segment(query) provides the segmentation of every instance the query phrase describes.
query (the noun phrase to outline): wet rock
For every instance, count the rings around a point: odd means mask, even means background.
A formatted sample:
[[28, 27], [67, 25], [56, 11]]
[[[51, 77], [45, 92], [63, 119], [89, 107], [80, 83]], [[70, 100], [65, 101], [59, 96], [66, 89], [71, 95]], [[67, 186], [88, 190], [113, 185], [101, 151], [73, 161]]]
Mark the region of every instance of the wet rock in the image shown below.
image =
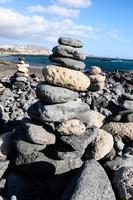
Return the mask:
[[76, 91], [83, 91], [87, 90], [87, 89], [90, 85], [90, 79], [85, 75], [82, 72], [69, 69], [61, 67], [58, 67], [54, 65], [50, 65], [44, 68], [43, 69], [43, 75], [45, 80], [50, 84], [57, 86], [59, 86]]
[[60, 65], [64, 67], [76, 70], [83, 70], [85, 67], [85, 63], [80, 61], [69, 58], [61, 57], [56, 57], [52, 55], [53, 56], [48, 57], [51, 59], [49, 60]]
[[38, 84], [36, 89], [36, 93], [37, 97], [43, 101], [43, 102], [53, 104], [60, 103], [64, 103], [72, 100], [76, 100], [78, 97], [78, 93], [65, 88], [52, 86], [51, 85], [47, 85], [43, 82], [42, 82]]
[[62, 135], [74, 135], [72, 134], [77, 135], [83, 135], [85, 132], [86, 128], [84, 124], [80, 121], [76, 119], [71, 119], [73, 120], [70, 120], [63, 122], [57, 127], [57, 131]]
[[89, 106], [85, 103], [78, 101], [70, 101], [66, 103], [61, 104], [49, 105], [44, 105], [42, 102], [38, 101], [38, 102], [34, 104], [28, 109], [28, 113], [30, 117], [37, 120], [37, 121], [44, 122], [61, 122], [70, 119], [74, 118], [77, 112], [81, 112], [81, 113], [87, 110], [89, 110]]
[[62, 200], [69, 200], [67, 199], [76, 200], [82, 200], [80, 199], [89, 200], [110, 200], [114, 200], [116, 199], [110, 182], [104, 170], [98, 162], [94, 160], [88, 160], [90, 161], [86, 161], [81, 168], [81, 170], [77, 178], [75, 178], [68, 188], [64, 193], [64, 194], [61, 199]]
[[55, 47], [54, 47], [52, 51], [55, 56], [57, 56], [71, 58], [78, 60], [85, 60], [85, 56], [82, 52], [81, 54], [78, 49], [65, 45], [59, 45]]
[[58, 43], [62, 45], [67, 45], [72, 47], [79, 48], [83, 47], [83, 45], [80, 40], [75, 39], [71, 38], [69, 38], [61, 37], [60, 39], [59, 37]]

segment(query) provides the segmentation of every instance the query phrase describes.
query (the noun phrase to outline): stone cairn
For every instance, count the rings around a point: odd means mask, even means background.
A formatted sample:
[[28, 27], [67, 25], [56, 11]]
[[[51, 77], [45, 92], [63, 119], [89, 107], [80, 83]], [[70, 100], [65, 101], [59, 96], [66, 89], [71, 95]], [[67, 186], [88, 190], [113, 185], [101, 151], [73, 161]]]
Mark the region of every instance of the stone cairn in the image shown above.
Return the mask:
[[102, 73], [101, 68], [100, 68], [96, 66], [92, 66], [89, 73], [89, 77], [91, 82], [89, 90], [92, 91], [96, 91], [103, 90], [105, 86], [105, 81], [106, 77], [101, 74]]
[[17, 65], [15, 66], [17, 66], [17, 70], [21, 78], [22, 77], [25, 76], [23, 77], [28, 77], [29, 76], [28, 71], [29, 64], [25, 64], [24, 58], [23, 57], [19, 57], [18, 61], [19, 59], [19, 61]]
[[[67, 38], [60, 38], [58, 42], [61, 44], [53, 48], [53, 55], [49, 57], [52, 62], [56, 63], [56, 65], [49, 65], [43, 68], [42, 73], [43, 71], [44, 80], [37, 85], [36, 94], [39, 99], [40, 100], [32, 104], [28, 110], [28, 114], [31, 118], [24, 118], [21, 122], [22, 129], [15, 129], [14, 134], [15, 148], [18, 152], [18, 156], [15, 160], [15, 164], [18, 170], [24, 175], [36, 178], [36, 184], [39, 184], [37, 180], [45, 180], [44, 188], [46, 184], [49, 192], [48, 197], [45, 196], [44, 190], [39, 191], [39, 195], [43, 195], [43, 199], [48, 199], [51, 194], [53, 199], [66, 199], [62, 195], [69, 183], [74, 177], [75, 172], [74, 170], [82, 166], [84, 160], [94, 158], [98, 160], [104, 157], [113, 147], [113, 139], [110, 134], [103, 130], [99, 129], [103, 124], [105, 117], [101, 114], [90, 109], [89, 105], [81, 101], [78, 94], [85, 91], [90, 87], [90, 79], [79, 70], [85, 69], [85, 64], [82, 62], [85, 58], [84, 54], [80, 53], [79, 49], [84, 45], [78, 40]], [[93, 160], [87, 163], [85, 169], [88, 170], [91, 165], [96, 171], [98, 167], [102, 175], [99, 174], [97, 178], [99, 178], [104, 189], [106, 188], [107, 194], [104, 199], [109, 195], [111, 200], [116, 200], [108, 178], [105, 172], [102, 170], [97, 162]], [[89, 144], [93, 143], [95, 140], [94, 151], [87, 152], [86, 150]], [[101, 198], [103, 192], [93, 189], [92, 198], [94, 193]], [[37, 191], [32, 189], [33, 198], [36, 199], [35, 194]], [[105, 178], [106, 182], [102, 183], [101, 176]], [[9, 177], [9, 181], [13, 181], [13, 177]], [[59, 180], [57, 180], [55, 175], [59, 175]], [[64, 184], [59, 186], [60, 181]], [[89, 189], [85, 187], [84, 192]], [[95, 185], [92, 177], [92, 184]], [[85, 180], [88, 181], [87, 175]], [[54, 182], [54, 190], [52, 187]], [[82, 199], [80, 197], [76, 199]]]

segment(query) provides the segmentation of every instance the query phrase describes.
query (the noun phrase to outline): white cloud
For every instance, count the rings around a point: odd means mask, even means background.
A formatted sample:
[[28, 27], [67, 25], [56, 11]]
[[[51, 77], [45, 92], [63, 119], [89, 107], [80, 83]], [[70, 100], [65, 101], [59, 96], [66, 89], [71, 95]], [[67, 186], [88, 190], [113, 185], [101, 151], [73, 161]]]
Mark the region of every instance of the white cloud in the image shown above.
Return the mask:
[[3, 38], [19, 40], [29, 40], [37, 43], [47, 41], [57, 42], [58, 37], [63, 36], [68, 36], [78, 38], [84, 38], [89, 39], [89, 38], [93, 39], [97, 39], [94, 30], [91, 26], [80, 25], [76, 24], [71, 20], [70, 19], [60, 20], [48, 20], [41, 16], [33, 15], [23, 15], [13, 10], [1, 7], [0, 8], [0, 37]]
[[120, 42], [130, 42], [130, 40], [123, 38], [120, 33], [119, 30], [114, 29], [114, 30], [111, 31], [106, 34], [110, 37], [109, 38], [116, 40]]
[[10, 2], [12, 2], [12, 0], [0, 0], [0, 4]]
[[83, 8], [90, 7], [92, 4], [91, 0], [56, 0], [56, 3], [68, 6], [78, 8]]
[[72, 9], [68, 9], [58, 5], [53, 5], [46, 7], [39, 5], [35, 5], [37, 6], [30, 6], [28, 9], [29, 12], [34, 13], [45, 13], [51, 15], [55, 14], [60, 16], [67, 17], [78, 17], [80, 15], [80, 11], [78, 10]]

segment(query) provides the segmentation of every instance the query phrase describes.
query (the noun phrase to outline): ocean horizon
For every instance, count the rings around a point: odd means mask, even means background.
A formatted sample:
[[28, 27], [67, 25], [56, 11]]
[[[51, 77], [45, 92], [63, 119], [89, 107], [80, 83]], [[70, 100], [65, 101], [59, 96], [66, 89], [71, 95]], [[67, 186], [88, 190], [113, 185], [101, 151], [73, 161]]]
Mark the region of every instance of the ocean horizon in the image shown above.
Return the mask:
[[[86, 57], [85, 62], [86, 66], [85, 70], [89, 69], [92, 66], [98, 66], [103, 69], [102, 70], [106, 72], [118, 70], [133, 70], [133, 61], [132, 59], [128, 59], [112, 58], [94, 57]], [[51, 64], [54, 64], [49, 61], [49, 57], [44, 55], [23, 55], [24, 58], [26, 63], [30, 65], [32, 67], [41, 67]], [[20, 55], [0, 55], [0, 59], [7, 60], [5, 61], [10, 61], [14, 63], [17, 63], [18, 61], [18, 57], [20, 57]]]

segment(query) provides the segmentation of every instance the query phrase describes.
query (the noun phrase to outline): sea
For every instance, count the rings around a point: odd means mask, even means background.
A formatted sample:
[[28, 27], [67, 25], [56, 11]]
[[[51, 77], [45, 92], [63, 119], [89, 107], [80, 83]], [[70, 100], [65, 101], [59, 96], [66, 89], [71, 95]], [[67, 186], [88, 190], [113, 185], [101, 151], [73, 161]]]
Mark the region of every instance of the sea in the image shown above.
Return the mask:
[[[102, 70], [106, 72], [118, 70], [133, 70], [133, 60], [127, 59], [114, 58], [110, 58], [92, 57], [87, 57], [85, 61], [86, 67], [85, 71], [86, 70], [87, 70], [92, 66], [98, 66], [102, 68]], [[48, 56], [40, 55], [24, 55], [23, 57], [25, 58], [25, 62], [29, 64], [30, 66], [35, 67], [42, 67], [52, 63], [48, 60]], [[13, 62], [13, 63], [17, 63], [19, 55], [12, 55], [8, 56], [4, 55], [0, 55], [0, 59], [1, 59]]]

